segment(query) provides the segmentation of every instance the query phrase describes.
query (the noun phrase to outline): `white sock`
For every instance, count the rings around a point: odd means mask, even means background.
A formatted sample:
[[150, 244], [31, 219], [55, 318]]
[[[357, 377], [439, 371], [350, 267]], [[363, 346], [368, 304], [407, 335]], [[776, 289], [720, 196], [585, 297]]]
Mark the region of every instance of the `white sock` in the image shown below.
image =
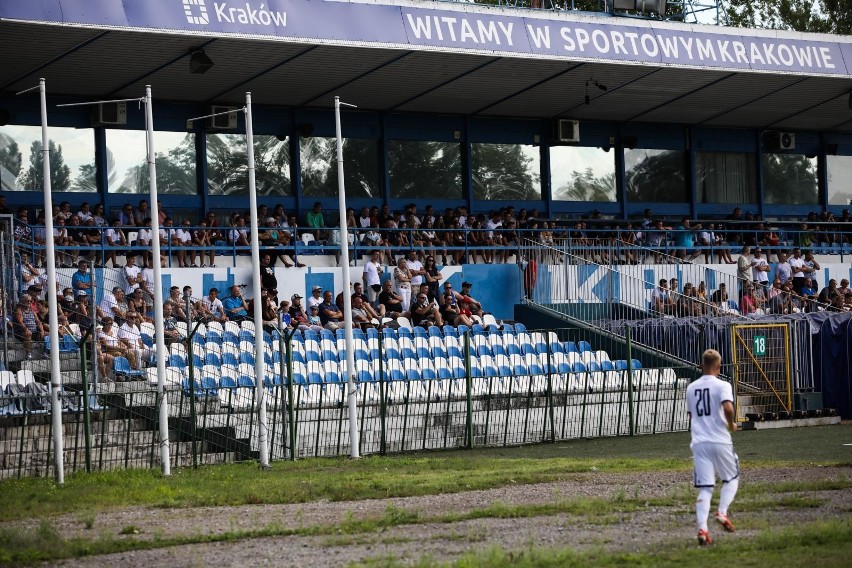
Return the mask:
[[727, 516], [728, 508], [733, 501], [738, 489], [739, 479], [737, 478], [723, 484], [721, 491], [718, 511], [722, 514]]
[[697, 527], [699, 531], [708, 529], [707, 523], [710, 510], [713, 492], [712, 488], [701, 488], [700, 487], [696, 504]]

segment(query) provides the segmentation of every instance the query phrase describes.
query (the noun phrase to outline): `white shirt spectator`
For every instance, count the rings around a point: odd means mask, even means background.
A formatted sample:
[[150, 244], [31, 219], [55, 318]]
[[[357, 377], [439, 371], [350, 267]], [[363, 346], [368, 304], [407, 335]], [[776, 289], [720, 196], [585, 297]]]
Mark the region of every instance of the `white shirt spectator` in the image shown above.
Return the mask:
[[768, 267], [768, 264], [765, 258], [753, 258], [751, 262], [753, 280], [763, 283], [768, 283], [768, 272], [760, 269], [764, 267]]
[[241, 237], [248, 240], [248, 229], [240, 229], [234, 228], [229, 231], [229, 239], [232, 244], [238, 242]]
[[135, 325], [131, 325], [127, 321], [118, 329], [118, 339], [127, 340], [133, 347], [141, 347], [141, 332]]
[[191, 244], [192, 237], [190, 231], [180, 228], [176, 229], [176, 236], [180, 243], [187, 245]]
[[494, 221], [490, 219], [486, 222], [485, 228], [488, 229], [487, 234], [487, 238], [493, 238], [494, 234], [494, 229], [500, 228], [502, 225], [502, 221]]
[[140, 286], [137, 280], [141, 273], [140, 267], [134, 264], [135, 265], [126, 265], [123, 269], [124, 276], [126, 284], [125, 291], [128, 296], [134, 292]]
[[84, 223], [93, 217], [92, 213], [90, 212], [85, 212], [81, 210], [82, 211], [78, 211], [77, 215], [80, 219], [82, 223]]
[[104, 291], [103, 297], [98, 307], [103, 313], [104, 317], [114, 317], [115, 315], [113, 308], [117, 308], [118, 304], [113, 293], [109, 291]]
[[[422, 270], [423, 266], [421, 262], [415, 259], [416, 260], [407, 260], [406, 263], [407, 268], [412, 272]], [[423, 276], [418, 274], [419, 275], [412, 275], [411, 282], [412, 287], [419, 290], [420, 285], [423, 281]]]
[[790, 263], [785, 261], [785, 262], [776, 264], [776, 271], [775, 275], [779, 278], [780, 282], [783, 284], [791, 279], [792, 271]]
[[98, 338], [100, 341], [102, 338], [108, 347], [119, 347], [120, 343], [119, 338], [115, 329], [114, 324], [111, 328], [111, 333], [106, 333], [103, 329], [98, 332]]
[[800, 269], [805, 266], [805, 262], [803, 258], [799, 258], [791, 257], [788, 261], [792, 271], [792, 278], [801, 278], [805, 277], [805, 273]]
[[123, 244], [124, 233], [121, 229], [113, 227], [108, 227], [104, 232], [105, 241], [112, 246], [119, 245]]
[[312, 294], [306, 301], [307, 311], [310, 312], [310, 308], [314, 306], [318, 306], [324, 302], [322, 296], [316, 297]]
[[149, 228], [143, 228], [138, 231], [137, 236], [137, 242], [138, 246], [147, 246], [151, 244], [152, 238], [152, 230]]
[[225, 314], [223, 305], [221, 301], [218, 297], [211, 300], [209, 296], [207, 296], [202, 299], [202, 304], [206, 309], [212, 313], [214, 317], [219, 318], [223, 318]]
[[381, 284], [381, 275], [383, 271], [382, 265], [380, 263], [369, 260], [364, 268], [364, 273], [366, 276], [366, 286], [368, 287]]

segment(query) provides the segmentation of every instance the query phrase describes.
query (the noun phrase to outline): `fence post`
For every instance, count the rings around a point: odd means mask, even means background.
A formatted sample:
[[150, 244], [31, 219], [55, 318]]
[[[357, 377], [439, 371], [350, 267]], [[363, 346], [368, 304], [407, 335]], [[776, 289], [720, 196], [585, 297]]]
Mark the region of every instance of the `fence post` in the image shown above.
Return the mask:
[[551, 351], [551, 345], [549, 335], [550, 332], [545, 332], [548, 334], [546, 344], [547, 352], [547, 395], [548, 413], [550, 424], [550, 441], [555, 443], [554, 405], [553, 400], [552, 375], [553, 369]]
[[386, 399], [385, 380], [383, 350], [383, 342], [384, 336], [383, 329], [379, 329], [378, 336], [379, 366], [380, 407], [380, 454], [385, 456], [387, 443], [386, 436]]
[[190, 426], [192, 458], [194, 470], [198, 468], [197, 444], [197, 435], [195, 395], [194, 367], [193, 354], [193, 343], [192, 339], [197, 331], [197, 327], [192, 330], [192, 314], [191, 297], [187, 290], [185, 296], [187, 327], [188, 332], [186, 337], [188, 358], [188, 371], [190, 398], [190, 418], [191, 422]]
[[[473, 445], [473, 430], [472, 407], [472, 379], [470, 369], [470, 334], [468, 330], [464, 332], [466, 379], [466, 449], [472, 449]], [[449, 416], [446, 418], [449, 420]]]
[[290, 446], [290, 460], [295, 462], [297, 453], [296, 448], [297, 433], [295, 427], [295, 408], [293, 378], [292, 365], [292, 346], [291, 341], [296, 331], [295, 328], [292, 332], [288, 333], [286, 337], [282, 334], [280, 336], [280, 343], [286, 341], [287, 388], [288, 396], [288, 426]]
[[91, 420], [89, 400], [89, 393], [87, 371], [87, 359], [86, 355], [87, 349], [87, 342], [89, 331], [87, 331], [80, 340], [81, 354], [81, 376], [83, 391], [84, 417], [85, 452], [86, 472], [91, 473]]
[[626, 326], [625, 330], [627, 353], [626, 363], [627, 365], [627, 380], [628, 394], [629, 416], [629, 435], [634, 437], [635, 433], [634, 400], [633, 399], [633, 381], [632, 358], [632, 334], [630, 326]]

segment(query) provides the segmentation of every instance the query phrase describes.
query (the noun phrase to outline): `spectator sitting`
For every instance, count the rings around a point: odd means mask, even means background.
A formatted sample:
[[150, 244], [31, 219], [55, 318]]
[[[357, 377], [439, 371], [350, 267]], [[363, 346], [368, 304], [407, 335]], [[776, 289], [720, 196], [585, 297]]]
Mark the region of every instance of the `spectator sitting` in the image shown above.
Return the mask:
[[322, 211], [322, 204], [319, 202], [315, 202], [311, 211], [307, 212], [305, 215], [305, 225], [315, 233], [315, 239], [319, 242], [327, 239], [327, 235], [325, 229], [326, 225]]
[[323, 302], [319, 306], [319, 313], [321, 324], [324, 328], [333, 332], [342, 327], [343, 314], [333, 301], [333, 293], [330, 291], [325, 291], [323, 295]]
[[[111, 226], [104, 231], [104, 243], [110, 248], [104, 252], [111, 262], [114, 268], [120, 268], [117, 262], [117, 255], [124, 252], [117, 250], [117, 247], [127, 247], [128, 243], [124, 232], [120, 227], [118, 219], [114, 219]], [[129, 259], [130, 253], [127, 253]]]
[[230, 288], [230, 296], [226, 297], [222, 302], [226, 315], [230, 321], [242, 322], [250, 319], [248, 310], [248, 306], [242, 295], [241, 286], [235, 285]]
[[651, 305], [653, 310], [659, 313], [670, 315], [674, 314], [674, 309], [675, 303], [668, 288], [668, 281], [665, 279], [661, 279], [657, 288], [654, 289], [651, 296]]
[[177, 320], [173, 314], [173, 305], [169, 302], [163, 303], [163, 319], [164, 341], [165, 345], [167, 346], [181, 341], [181, 335], [177, 328]]
[[351, 304], [352, 322], [353, 326], [363, 328], [368, 327], [372, 319], [365, 309], [365, 305], [362, 297], [358, 296], [353, 296], [351, 300]]
[[[246, 227], [246, 223], [244, 218], [240, 216], [235, 216], [232, 228], [228, 233], [228, 244], [229, 244], [235, 247], [250, 247], [249, 236], [249, 231]], [[245, 249], [237, 250], [237, 254], [242, 254], [244, 255], [250, 253]]]
[[23, 294], [15, 308], [13, 314], [13, 328], [15, 337], [23, 342], [28, 358], [32, 358], [33, 341], [37, 342], [42, 340], [45, 334], [45, 327], [33, 307], [33, 299], [27, 294]]
[[802, 296], [806, 312], [816, 311], [816, 307], [814, 304], [817, 294], [813, 278], [807, 278], [803, 287], [799, 291], [799, 295]]
[[749, 315], [757, 312], [758, 308], [753, 292], [754, 288], [753, 284], [749, 283], [744, 286], [744, 293], [740, 302], [740, 312], [744, 315]]
[[828, 285], [821, 290], [818, 296], [818, 302], [823, 305], [827, 305], [831, 303], [831, 299], [834, 295], [838, 295], [839, 293], [837, 289], [837, 281], [834, 279], [830, 279]]
[[438, 304], [434, 301], [430, 301], [426, 293], [421, 292], [416, 295], [415, 303], [412, 306], [411, 312], [412, 324], [426, 328], [432, 325], [443, 325]]
[[291, 326], [302, 331], [309, 329], [313, 329], [318, 332], [322, 329], [319, 324], [318, 307], [316, 312], [317, 318], [317, 323], [315, 327], [309, 324], [309, 316], [305, 311], [301, 303], [302, 297], [298, 294], [294, 294], [291, 298], [291, 304], [288, 309], [288, 313], [291, 319]]
[[218, 288], [213, 287], [208, 291], [208, 296], [203, 298], [201, 303], [203, 309], [210, 319], [212, 321], [216, 321], [222, 323], [228, 321], [222, 301], [218, 297]]
[[461, 304], [462, 295], [454, 291], [450, 282], [444, 282], [444, 292], [440, 299], [440, 308], [442, 320], [455, 326], [461, 325], [472, 326], [472, 321], [470, 318], [471, 312]]
[[310, 307], [309, 311], [308, 320], [309, 327], [313, 329], [322, 329], [322, 324], [321, 319], [319, 315], [319, 305], [315, 305]]
[[395, 319], [400, 316], [406, 316], [407, 313], [403, 306], [402, 297], [393, 290], [393, 284], [391, 280], [385, 280], [382, 285], [382, 290], [378, 297], [378, 302], [384, 309], [384, 316]]
[[460, 294], [461, 298], [459, 299], [462, 305], [470, 311], [472, 315], [482, 317], [483, 313], [484, 313], [482, 304], [470, 295], [472, 284], [469, 282], [463, 282]]
[[376, 319], [381, 319], [384, 315], [384, 306], [380, 304], [378, 310], [373, 306], [363, 292], [363, 287], [361, 283], [355, 282], [353, 285], [353, 293], [351, 296], [353, 302], [356, 297], [361, 299], [363, 308], [369, 320]]
[[314, 285], [312, 288], [312, 293], [311, 297], [307, 299], [306, 303], [306, 307], [309, 313], [311, 308], [314, 306], [319, 306], [322, 302], [322, 287], [318, 285]]

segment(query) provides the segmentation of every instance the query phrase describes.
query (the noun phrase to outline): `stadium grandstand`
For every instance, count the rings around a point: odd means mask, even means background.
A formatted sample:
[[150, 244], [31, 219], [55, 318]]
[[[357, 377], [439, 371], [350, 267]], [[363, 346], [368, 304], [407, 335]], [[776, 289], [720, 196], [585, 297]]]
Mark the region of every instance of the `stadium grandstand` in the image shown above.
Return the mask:
[[[723, 352], [725, 377], [735, 383], [740, 420], [852, 417], [848, 323], [852, 317], [852, 189], [852, 37], [726, 28], [697, 23], [715, 2], [590, 2], [598, 11], [571, 10], [547, 1], [485, 5], [463, 2], [375, 1], [51, 0], [0, 4], [0, 240], [3, 327], [0, 378], [1, 477], [51, 473], [49, 412], [61, 404], [66, 468], [155, 467], [163, 444], [177, 465], [239, 460], [349, 454], [354, 432], [362, 453], [530, 443], [570, 438], [685, 430], [689, 422], [680, 400], [704, 347]], [[46, 228], [53, 222], [59, 344], [50, 345]], [[339, 210], [334, 96], [358, 107], [342, 111], [342, 148], [347, 210]], [[45, 78], [50, 143], [43, 153], [39, 103], [32, 87]], [[47, 384], [58, 351], [63, 391], [52, 409]], [[44, 153], [49, 153], [53, 211], [44, 211]], [[151, 203], [147, 143], [154, 147], [158, 203]], [[251, 92], [254, 164], [249, 165], [245, 100]], [[348, 377], [356, 381], [357, 417], [347, 426]], [[153, 89], [153, 137], [147, 137], [145, 86]], [[259, 241], [260, 286], [254, 286], [253, 238]], [[346, 341], [344, 313], [351, 302], [353, 340]], [[155, 282], [163, 288], [162, 319], [157, 316]], [[249, 206], [250, 169], [256, 188], [257, 210]], [[263, 327], [251, 316], [259, 304]]]

